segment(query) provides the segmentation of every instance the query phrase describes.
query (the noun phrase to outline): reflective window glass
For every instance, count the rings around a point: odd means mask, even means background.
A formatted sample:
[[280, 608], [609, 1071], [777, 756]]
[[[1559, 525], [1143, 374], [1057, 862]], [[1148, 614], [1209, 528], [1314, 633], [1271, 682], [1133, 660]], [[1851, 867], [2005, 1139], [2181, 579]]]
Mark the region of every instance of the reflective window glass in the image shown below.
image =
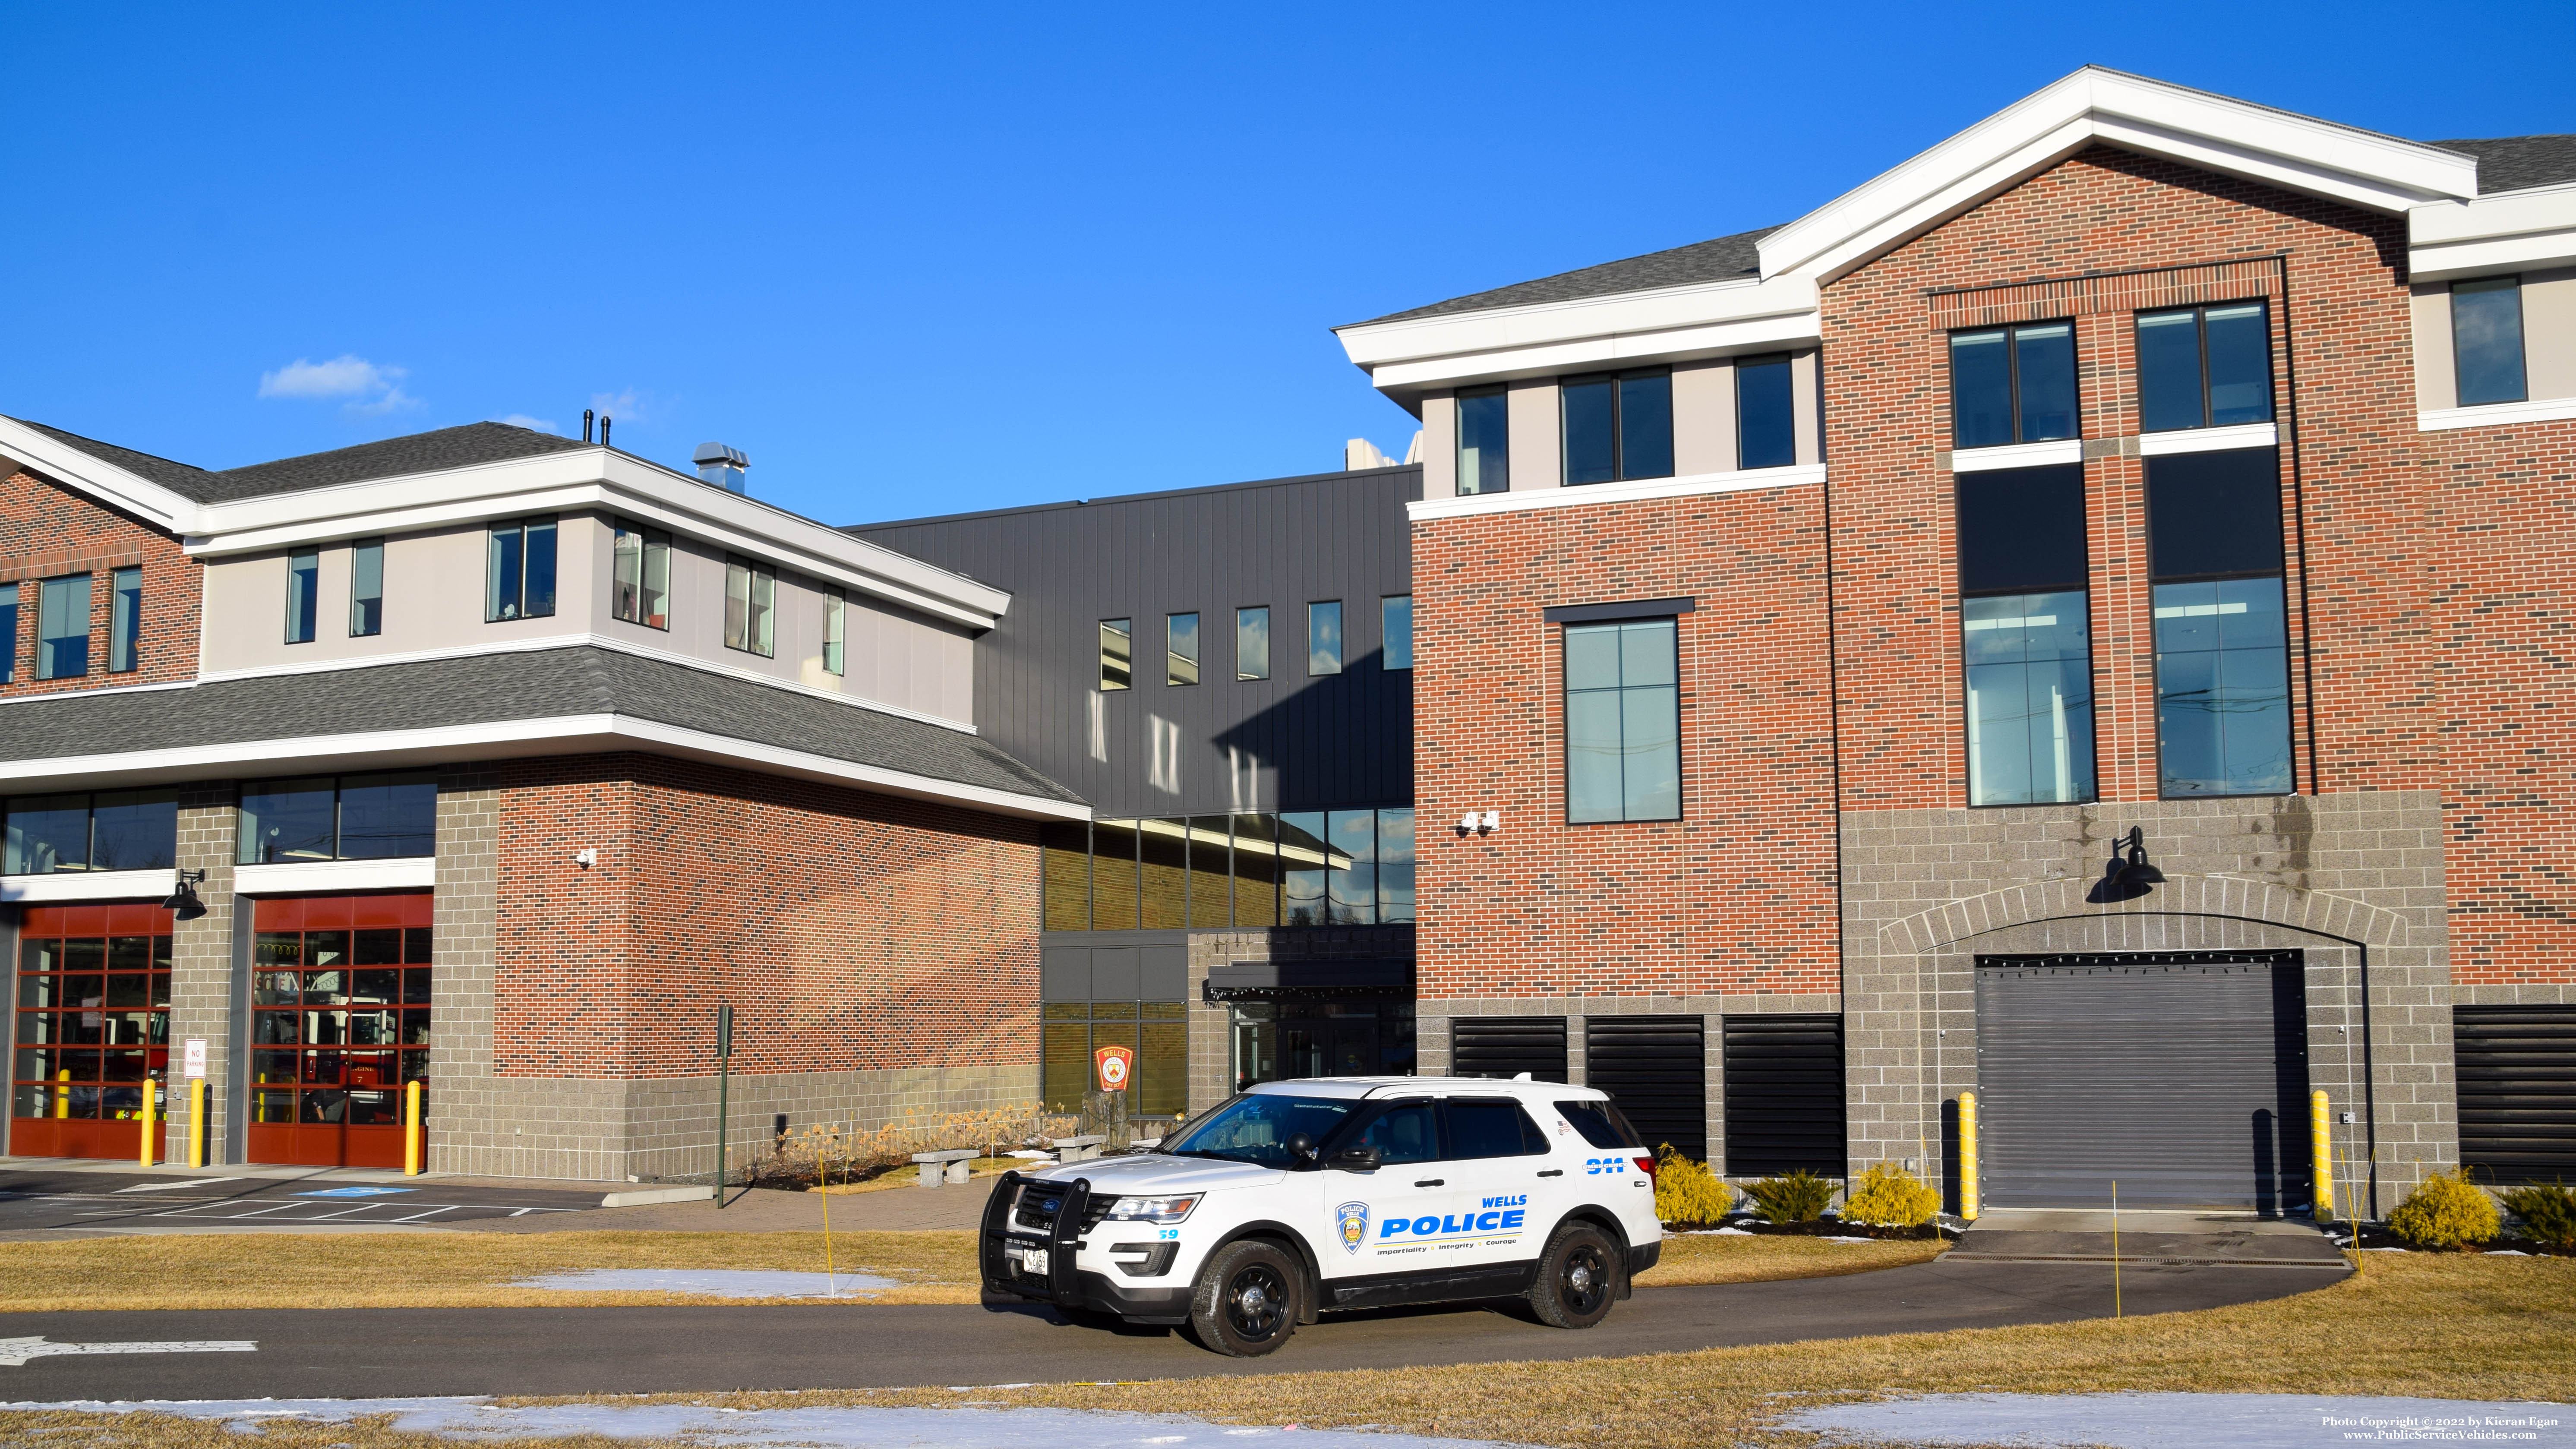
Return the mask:
[[90, 626], [92, 611], [92, 578], [85, 575], [43, 580], [39, 586], [38, 679], [81, 677], [88, 673]]
[[111, 672], [130, 672], [137, 669], [140, 626], [142, 570], [137, 566], [114, 570], [111, 580], [111, 617], [109, 643]]
[[1261, 680], [1270, 678], [1270, 611], [1266, 606], [1240, 607], [1236, 611], [1236, 670], [1238, 680]]
[[2014, 442], [2011, 356], [2006, 330], [1996, 330], [1954, 334], [1951, 338], [1951, 392], [1955, 447], [1968, 448], [2005, 445]]
[[1343, 671], [1342, 604], [1336, 600], [1308, 604], [1308, 648], [1307, 673], [1311, 676], [1333, 675]]
[[2076, 367], [2072, 323], [2064, 322], [2013, 328], [2019, 429], [2018, 440], [2024, 442], [2070, 439], [2078, 436]]
[[1516, 1103], [1508, 1101], [1451, 1100], [1445, 1104], [1446, 1130], [1445, 1159], [1462, 1160], [1519, 1156], [1548, 1150], [1544, 1137]]
[[90, 868], [90, 797], [83, 794], [64, 795], [23, 797], [8, 800], [6, 810], [5, 862], [0, 862], [0, 873], [15, 875], [78, 871]]
[[1082, 821], [1042, 824], [1040, 835], [1043, 890], [1043, 929], [1051, 931], [1080, 931], [1090, 929], [1090, 846], [1088, 825]]
[[524, 524], [525, 573], [522, 612], [523, 617], [549, 617], [556, 613], [557, 571], [557, 528], [553, 519], [531, 519]]
[[757, 560], [728, 556], [724, 646], [764, 657], [774, 657], [775, 571]]
[[2094, 786], [2087, 592], [2074, 590], [2054, 593], [1985, 596], [1962, 600], [1970, 805], [1994, 805], [2076, 802], [2093, 798]]
[[92, 849], [94, 870], [168, 869], [175, 863], [176, 791], [167, 789], [100, 792], [94, 799]]
[[285, 643], [311, 642], [316, 636], [318, 613], [318, 580], [319, 550], [308, 547], [292, 550], [288, 557], [285, 633]]
[[1508, 394], [1501, 389], [1463, 394], [1457, 399], [1458, 444], [1456, 493], [1464, 495], [1498, 492], [1509, 489]]
[[1277, 848], [1282, 880], [1282, 924], [1289, 926], [1321, 926], [1329, 923], [1327, 907], [1327, 880], [1334, 855], [1328, 840], [1327, 818], [1324, 812], [1282, 812], [1277, 818]]
[[1199, 613], [1170, 613], [1166, 619], [1167, 655], [1166, 683], [1170, 686], [1197, 685], [1200, 678]]
[[357, 775], [346, 777], [340, 783], [339, 857], [345, 859], [421, 857], [435, 854], [437, 791], [434, 776], [424, 773]]
[[1742, 359], [1735, 366], [1739, 468], [1750, 469], [1789, 466], [1795, 463], [1795, 431], [1791, 365], [1788, 356]]
[[1132, 620], [1123, 618], [1099, 621], [1099, 689], [1104, 692], [1129, 689], [1132, 683]]
[[1187, 820], [1180, 818], [1156, 818], [1139, 821], [1141, 928], [1153, 930], [1182, 929], [1188, 925], [1188, 879]]
[[2450, 289], [2458, 403], [2463, 406], [2523, 400], [2527, 395], [2520, 277], [2504, 277], [2455, 282]]
[[2146, 432], [2203, 427], [2205, 402], [2198, 311], [2184, 310], [2140, 314], [2136, 320], [2141, 426]]
[[1569, 486], [1611, 481], [1617, 477], [1616, 384], [1609, 378], [1569, 381], [1560, 388], [1563, 437], [1563, 482]]
[[2261, 303], [2207, 308], [2203, 315], [2208, 381], [2209, 425], [2223, 427], [2271, 421], [2273, 415], [2268, 307]]
[[237, 863], [264, 864], [300, 860], [316, 861], [336, 858], [336, 793], [331, 777], [260, 782], [244, 787], [239, 813]]
[[1280, 864], [1275, 817], [1264, 813], [1245, 812], [1233, 816], [1233, 925], [1237, 927], [1270, 927], [1280, 923]]
[[1673, 442], [1670, 374], [1658, 372], [1624, 377], [1619, 380], [1619, 478], [1626, 479], [1669, 477], [1673, 472]]
[[1131, 820], [1105, 820], [1093, 822], [1093, 881], [1092, 930], [1130, 930], [1138, 928], [1139, 912], [1137, 850], [1138, 822]]
[[516, 521], [491, 524], [487, 537], [487, 583], [485, 617], [487, 621], [503, 621], [521, 618], [525, 569], [523, 530]]
[[1413, 668], [1413, 601], [1411, 595], [1382, 598], [1382, 666], [1389, 670], [1408, 671]]
[[1390, 1106], [1366, 1126], [1348, 1145], [1377, 1148], [1381, 1164], [1389, 1166], [1435, 1161], [1440, 1157], [1435, 1106], [1427, 1101]]
[[0, 585], [0, 684], [15, 682], [20, 588], [17, 584]]
[[2155, 585], [2153, 589], [2157, 656], [2159, 759], [2162, 793], [2167, 797], [2288, 793], [2293, 787], [2286, 636], [2281, 578], [2273, 577]]
[[616, 619], [662, 630], [669, 628], [668, 609], [670, 554], [670, 536], [662, 530], [643, 527], [620, 520], [616, 526], [612, 544], [612, 612]]
[[358, 540], [352, 547], [352, 586], [348, 631], [353, 638], [381, 635], [383, 627], [383, 589], [384, 543], [382, 539]]
[[1379, 924], [1401, 924], [1414, 922], [1415, 880], [1415, 811], [1409, 808], [1377, 810], [1377, 907]]
[[1231, 881], [1229, 863], [1228, 817], [1221, 815], [1192, 817], [1188, 822], [1189, 892], [1189, 925], [1194, 928], [1221, 928], [1230, 925]]
[[1672, 618], [1596, 625], [1567, 626], [1564, 633], [1567, 798], [1569, 823], [1679, 819], [1680, 812], [1676, 623]]
[[822, 596], [823, 619], [822, 624], [821, 661], [824, 672], [837, 676], [846, 674], [846, 597], [839, 589], [827, 589]]
[[1656, 371], [1566, 381], [1560, 388], [1565, 483], [1571, 485], [1672, 475], [1672, 416], [1669, 372]]
[[1363, 925], [1376, 923], [1376, 827], [1374, 810], [1329, 811], [1327, 825], [1330, 854], [1327, 886], [1330, 924]]

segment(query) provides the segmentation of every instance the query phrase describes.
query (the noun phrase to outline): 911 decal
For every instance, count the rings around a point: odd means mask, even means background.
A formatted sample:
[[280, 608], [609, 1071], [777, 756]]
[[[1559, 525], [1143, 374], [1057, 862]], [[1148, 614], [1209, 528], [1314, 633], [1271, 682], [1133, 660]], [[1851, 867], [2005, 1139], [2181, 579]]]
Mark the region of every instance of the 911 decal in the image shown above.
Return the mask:
[[1589, 1157], [1586, 1162], [1586, 1175], [1623, 1175], [1633, 1169], [1634, 1159], [1630, 1156]]

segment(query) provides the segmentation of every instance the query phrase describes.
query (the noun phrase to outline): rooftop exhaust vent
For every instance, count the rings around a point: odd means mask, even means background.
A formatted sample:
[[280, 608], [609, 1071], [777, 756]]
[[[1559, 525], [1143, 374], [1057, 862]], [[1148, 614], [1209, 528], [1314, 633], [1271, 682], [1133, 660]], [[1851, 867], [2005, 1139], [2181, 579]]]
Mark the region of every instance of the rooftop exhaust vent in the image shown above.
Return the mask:
[[747, 494], [745, 475], [748, 465], [747, 456], [740, 450], [715, 441], [700, 444], [692, 455], [701, 481], [736, 494]]

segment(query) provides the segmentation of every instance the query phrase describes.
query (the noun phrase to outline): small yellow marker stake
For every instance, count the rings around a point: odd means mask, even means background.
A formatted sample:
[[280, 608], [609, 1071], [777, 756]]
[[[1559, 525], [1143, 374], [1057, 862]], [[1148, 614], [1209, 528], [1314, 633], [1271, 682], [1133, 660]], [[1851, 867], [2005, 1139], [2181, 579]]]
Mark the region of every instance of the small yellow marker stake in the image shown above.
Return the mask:
[[67, 1069], [59, 1072], [54, 1117], [59, 1120], [69, 1118], [69, 1111], [71, 1091], [69, 1084], [73, 1074]]
[[423, 1169], [422, 1114], [422, 1084], [417, 1079], [405, 1083], [405, 1127], [404, 1134], [405, 1154], [404, 1175], [420, 1175]]
[[2335, 1220], [2333, 1172], [2332, 1119], [2328, 1094], [2321, 1089], [2312, 1093], [2312, 1180], [2314, 1187], [2313, 1219], [2321, 1229]]
[[2118, 1208], [2116, 1179], [2111, 1184], [2112, 1237], [2115, 1298], [2115, 1319], [2123, 1316], [2121, 1297]]
[[139, 1163], [147, 1168], [155, 1164], [156, 1156], [154, 1136], [156, 1083], [146, 1077], [142, 1084], [142, 1103], [139, 1114], [140, 1138]]
[[1959, 1117], [1961, 1160], [1961, 1218], [1973, 1222], [1980, 1216], [1979, 1147], [1976, 1098], [1974, 1092], [1962, 1092], [1959, 1097]]
[[821, 1181], [822, 1210], [827, 1262], [827, 1293], [836, 1293], [836, 1275], [833, 1262], [829, 1217], [830, 1185], [827, 1170], [818, 1152], [818, 1177]]
[[203, 1077], [190, 1081], [190, 1113], [188, 1167], [199, 1168], [206, 1166], [206, 1129], [208, 1098], [208, 1084]]

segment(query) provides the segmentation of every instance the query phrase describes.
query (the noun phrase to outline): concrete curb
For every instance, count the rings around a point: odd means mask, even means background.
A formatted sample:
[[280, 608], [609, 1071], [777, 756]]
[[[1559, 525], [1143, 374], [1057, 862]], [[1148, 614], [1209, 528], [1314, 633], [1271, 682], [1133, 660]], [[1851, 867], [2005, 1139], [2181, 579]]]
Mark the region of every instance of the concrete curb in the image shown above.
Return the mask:
[[716, 1194], [713, 1185], [613, 1192], [605, 1195], [599, 1205], [603, 1208], [616, 1208], [675, 1202], [712, 1200]]

